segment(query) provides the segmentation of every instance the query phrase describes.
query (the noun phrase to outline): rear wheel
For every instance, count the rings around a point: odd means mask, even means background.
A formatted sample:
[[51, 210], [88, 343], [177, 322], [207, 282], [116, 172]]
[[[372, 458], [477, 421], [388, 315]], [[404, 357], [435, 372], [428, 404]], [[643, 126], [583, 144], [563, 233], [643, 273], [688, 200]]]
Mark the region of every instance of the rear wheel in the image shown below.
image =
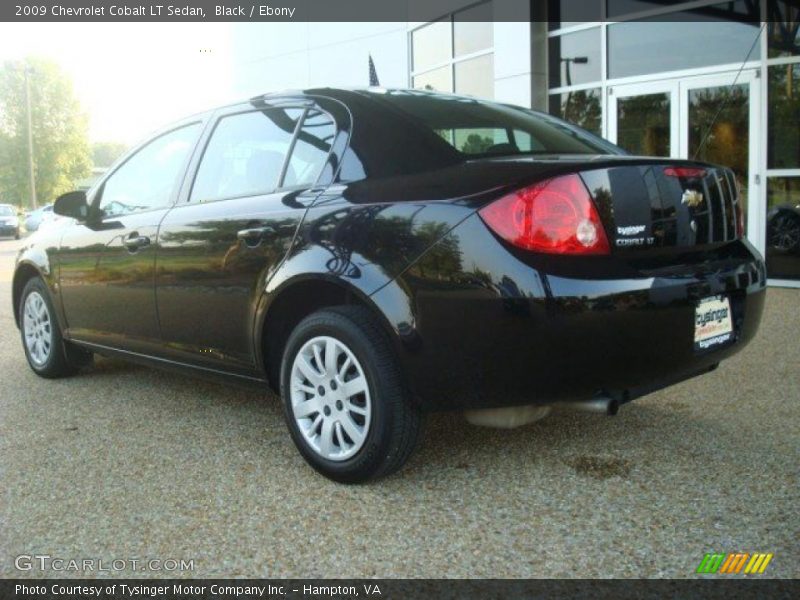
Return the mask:
[[92, 354], [65, 342], [46, 286], [40, 278], [36, 277], [29, 280], [23, 290], [20, 303], [19, 321], [23, 346], [29, 365], [36, 374], [46, 378], [57, 378], [74, 374], [79, 368], [91, 362]]
[[420, 415], [403, 384], [396, 358], [388, 336], [365, 308], [346, 306], [319, 311], [304, 319], [291, 334], [284, 353], [281, 372], [281, 392], [287, 424], [296, 446], [312, 467], [330, 479], [345, 483], [358, 483], [390, 474], [401, 467], [413, 451], [420, 426]]

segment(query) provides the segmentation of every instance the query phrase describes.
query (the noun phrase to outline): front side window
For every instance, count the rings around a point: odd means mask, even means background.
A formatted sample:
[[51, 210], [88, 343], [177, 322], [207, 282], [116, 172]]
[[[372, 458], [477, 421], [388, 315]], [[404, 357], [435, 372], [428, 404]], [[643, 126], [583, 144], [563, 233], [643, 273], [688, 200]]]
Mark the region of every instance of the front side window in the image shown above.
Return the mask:
[[201, 123], [195, 123], [167, 133], [148, 143], [116, 170], [103, 184], [100, 199], [99, 207], [104, 217], [117, 216], [169, 206], [182, 168], [200, 133]]
[[267, 109], [223, 117], [216, 126], [202, 158], [191, 193], [191, 201], [202, 202], [270, 193], [278, 188], [283, 167], [299, 119], [304, 112], [300, 109]]

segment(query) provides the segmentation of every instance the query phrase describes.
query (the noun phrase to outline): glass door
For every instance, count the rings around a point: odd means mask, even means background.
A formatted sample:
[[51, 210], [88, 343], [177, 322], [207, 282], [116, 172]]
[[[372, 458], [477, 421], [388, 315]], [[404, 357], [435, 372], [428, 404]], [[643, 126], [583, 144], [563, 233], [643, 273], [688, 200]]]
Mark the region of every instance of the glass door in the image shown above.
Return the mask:
[[730, 167], [736, 175], [744, 199], [745, 227], [748, 239], [763, 253], [766, 220], [761, 197], [757, 150], [757, 130], [760, 96], [756, 87], [757, 71], [751, 70], [705, 76], [613, 86], [609, 88], [607, 120], [608, 139], [634, 155], [694, 159]]
[[678, 85], [674, 82], [658, 82], [615, 86], [611, 87], [609, 92], [608, 115], [609, 139], [634, 155], [647, 156], [679, 157], [679, 136]]
[[764, 210], [758, 210], [760, 197], [757, 152], [757, 128], [760, 96], [756, 84], [756, 71], [745, 71], [738, 74], [734, 73], [683, 79], [679, 84], [680, 144], [679, 157], [699, 160], [729, 167], [734, 171], [741, 190], [747, 236], [763, 254], [764, 248]]

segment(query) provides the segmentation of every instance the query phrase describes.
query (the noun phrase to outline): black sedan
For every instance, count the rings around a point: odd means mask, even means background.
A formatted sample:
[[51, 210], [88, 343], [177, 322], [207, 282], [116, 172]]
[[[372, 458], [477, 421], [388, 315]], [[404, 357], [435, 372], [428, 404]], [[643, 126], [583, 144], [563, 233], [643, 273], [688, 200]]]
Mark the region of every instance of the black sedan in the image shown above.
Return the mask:
[[317, 90], [263, 96], [177, 122], [126, 155], [89, 191], [59, 197], [54, 212], [71, 218], [30, 238], [18, 256], [13, 286], [13, 305], [30, 368], [43, 377], [64, 377], [89, 364], [94, 353], [272, 388], [282, 395], [289, 430], [300, 452], [315, 469], [338, 482], [360, 482], [396, 471], [412, 453], [424, 411], [463, 409], [479, 421], [511, 424], [557, 403], [614, 413], [620, 405], [653, 390], [711, 370], [745, 346], [758, 329], [766, 290], [763, 258], [743, 236], [742, 207], [733, 173], [727, 168], [694, 162], [632, 157], [607, 142], [555, 118], [520, 107], [416, 90]]

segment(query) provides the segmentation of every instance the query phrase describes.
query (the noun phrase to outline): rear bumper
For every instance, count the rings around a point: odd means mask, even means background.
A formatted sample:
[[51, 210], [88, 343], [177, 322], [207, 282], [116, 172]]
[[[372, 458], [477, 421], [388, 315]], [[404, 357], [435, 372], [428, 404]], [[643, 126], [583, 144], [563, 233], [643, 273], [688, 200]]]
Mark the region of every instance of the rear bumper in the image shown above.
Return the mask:
[[19, 232], [19, 226], [2, 225], [0, 228], [0, 236], [16, 236]]
[[[719, 362], [741, 350], [754, 337], [761, 319], [765, 295], [766, 273], [763, 261], [748, 243], [735, 242], [740, 245], [735, 256], [676, 269], [674, 265], [645, 277], [607, 278], [555, 275], [518, 262], [491, 263], [498, 252], [482, 250], [487, 259], [479, 259], [470, 273], [462, 271], [445, 282], [422, 276], [412, 268], [403, 276], [402, 287], [410, 292], [414, 328], [401, 332], [401, 353], [411, 387], [426, 409], [437, 410], [495, 407], [585, 400], [603, 392], [623, 402], [715, 368]], [[729, 296], [734, 324], [734, 340], [724, 346], [696, 353], [694, 346], [694, 310], [699, 299], [718, 294]]]

